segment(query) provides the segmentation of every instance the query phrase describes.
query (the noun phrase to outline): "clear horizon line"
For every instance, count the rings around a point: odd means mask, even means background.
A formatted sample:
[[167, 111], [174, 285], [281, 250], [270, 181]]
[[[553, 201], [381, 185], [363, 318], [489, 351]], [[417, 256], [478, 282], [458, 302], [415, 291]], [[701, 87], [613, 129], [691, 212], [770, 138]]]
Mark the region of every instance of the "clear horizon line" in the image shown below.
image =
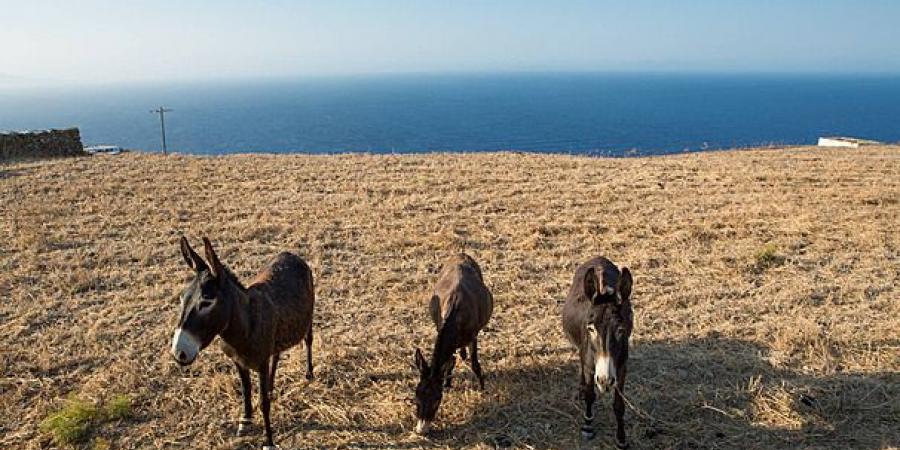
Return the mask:
[[[0, 79], [0, 89], [17, 88], [55, 88], [78, 87], [151, 85], [164, 84], [188, 84], [205, 82], [218, 83], [234, 83], [268, 81], [281, 81], [397, 77], [483, 76], [504, 75], [512, 76], [521, 75], [626, 75], [695, 76], [788, 76], [885, 78], [900, 77], [900, 70], [864, 70], [860, 71], [844, 70], [768, 70], [696, 69], [683, 70], [677, 69], [517, 69], [499, 70], [433, 70], [411, 71], [373, 71], [268, 75], [215, 76], [171, 78], [154, 78], [127, 80], [79, 80], [37, 79], [6, 73]], [[12, 83], [4, 86], [3, 77]]]

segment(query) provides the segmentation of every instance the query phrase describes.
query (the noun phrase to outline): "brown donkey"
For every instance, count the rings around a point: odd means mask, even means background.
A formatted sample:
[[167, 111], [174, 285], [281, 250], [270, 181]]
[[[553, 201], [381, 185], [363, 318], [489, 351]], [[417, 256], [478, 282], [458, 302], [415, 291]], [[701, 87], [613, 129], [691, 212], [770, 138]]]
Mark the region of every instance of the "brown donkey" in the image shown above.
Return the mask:
[[173, 337], [171, 353], [180, 366], [191, 364], [202, 350], [210, 344], [217, 335], [221, 337], [222, 349], [235, 363], [242, 384], [243, 413], [238, 430], [239, 435], [245, 434], [252, 418], [250, 369], [259, 373], [260, 403], [264, 421], [267, 447], [274, 447], [270, 422], [270, 394], [280, 353], [298, 344], [305, 339], [307, 351], [307, 379], [312, 379], [312, 322], [314, 303], [313, 277], [310, 268], [299, 256], [285, 252], [280, 254], [245, 288], [231, 271], [221, 263], [208, 239], [203, 239], [208, 264], [192, 249], [186, 238], [181, 237], [181, 251], [185, 261], [196, 273], [181, 294], [181, 310], [177, 328]]
[[484, 283], [480, 267], [472, 258], [465, 254], [458, 254], [447, 261], [444, 265], [430, 301], [430, 315], [438, 331], [430, 364], [426, 361], [420, 349], [416, 349], [415, 362], [421, 376], [415, 393], [416, 415], [417, 419], [416, 432], [420, 434], [427, 433], [440, 405], [446, 380], [446, 387], [450, 387], [450, 378], [455, 362], [454, 352], [459, 348], [461, 358], [466, 359], [466, 345], [471, 352], [471, 367], [478, 379], [482, 390], [484, 386], [484, 379], [478, 357], [478, 347], [477, 334], [487, 323], [493, 311], [493, 297]]
[[632, 277], [629, 269], [623, 267], [621, 271], [608, 259], [597, 256], [577, 268], [563, 311], [562, 319], [565, 332], [571, 343], [578, 348], [580, 357], [579, 378], [582, 397], [585, 403], [584, 423], [581, 429], [584, 439], [592, 439], [595, 435], [592, 407], [596, 397], [595, 388], [602, 394], [612, 386], [614, 390], [613, 408], [617, 424], [616, 446], [623, 449], [628, 446], [624, 430], [624, 401], [623, 397], [629, 341], [633, 326], [633, 314], [630, 300]]

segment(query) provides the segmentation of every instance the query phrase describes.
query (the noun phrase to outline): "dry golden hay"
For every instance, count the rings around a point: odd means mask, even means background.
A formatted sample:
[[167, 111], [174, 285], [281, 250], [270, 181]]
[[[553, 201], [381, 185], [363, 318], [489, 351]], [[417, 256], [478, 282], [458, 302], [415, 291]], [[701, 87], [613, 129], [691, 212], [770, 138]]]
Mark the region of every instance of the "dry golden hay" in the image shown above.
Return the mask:
[[[599, 436], [590, 444], [580, 443], [574, 353], [560, 331], [559, 314], [575, 265], [598, 252], [633, 269], [636, 323], [627, 386], [627, 431], [633, 448], [884, 448], [900, 446], [900, 148], [871, 147], [854, 151], [799, 148], [620, 159], [505, 153], [483, 154], [190, 157], [135, 154], [0, 165], [0, 327], [0, 448], [42, 448], [50, 444], [37, 425], [72, 395], [94, 402], [123, 394], [134, 400], [130, 418], [102, 423], [90, 431], [98, 448], [258, 448], [263, 436], [233, 437], [240, 408], [238, 379], [229, 360], [214, 345], [188, 369], [177, 368], [166, 353], [178, 304], [176, 295], [187, 275], [176, 246], [180, 235], [212, 237], [224, 261], [246, 280], [274, 254], [286, 248], [304, 256], [316, 272], [315, 381], [304, 380], [304, 351], [290, 351], [280, 366], [272, 412], [277, 441], [285, 448], [612, 448], [614, 424], [608, 396], [598, 404]], [[440, 409], [437, 434], [430, 440], [412, 436], [413, 347], [429, 348], [435, 333], [426, 313], [427, 294], [443, 257], [460, 249], [478, 259], [496, 299], [495, 313], [479, 344], [488, 387], [481, 393], [466, 367]]]

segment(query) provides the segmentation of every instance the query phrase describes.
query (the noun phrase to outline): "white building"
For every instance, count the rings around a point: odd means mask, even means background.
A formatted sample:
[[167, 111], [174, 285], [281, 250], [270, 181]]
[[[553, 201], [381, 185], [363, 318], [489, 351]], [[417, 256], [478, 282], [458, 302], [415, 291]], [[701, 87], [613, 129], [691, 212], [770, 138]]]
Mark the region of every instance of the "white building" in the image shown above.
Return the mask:
[[859, 148], [860, 146], [871, 145], [877, 145], [882, 143], [875, 141], [862, 139], [847, 137], [820, 137], [818, 140], [818, 146], [827, 147], [836, 147]]

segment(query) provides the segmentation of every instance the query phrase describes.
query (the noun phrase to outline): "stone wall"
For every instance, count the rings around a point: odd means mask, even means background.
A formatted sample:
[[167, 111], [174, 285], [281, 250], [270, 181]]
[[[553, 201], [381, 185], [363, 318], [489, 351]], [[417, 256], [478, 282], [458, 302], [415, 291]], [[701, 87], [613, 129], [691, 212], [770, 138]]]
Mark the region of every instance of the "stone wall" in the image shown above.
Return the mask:
[[26, 159], [85, 155], [81, 141], [78, 128], [70, 128], [70, 129], [21, 132], [0, 132], [0, 161], [15, 159]]

